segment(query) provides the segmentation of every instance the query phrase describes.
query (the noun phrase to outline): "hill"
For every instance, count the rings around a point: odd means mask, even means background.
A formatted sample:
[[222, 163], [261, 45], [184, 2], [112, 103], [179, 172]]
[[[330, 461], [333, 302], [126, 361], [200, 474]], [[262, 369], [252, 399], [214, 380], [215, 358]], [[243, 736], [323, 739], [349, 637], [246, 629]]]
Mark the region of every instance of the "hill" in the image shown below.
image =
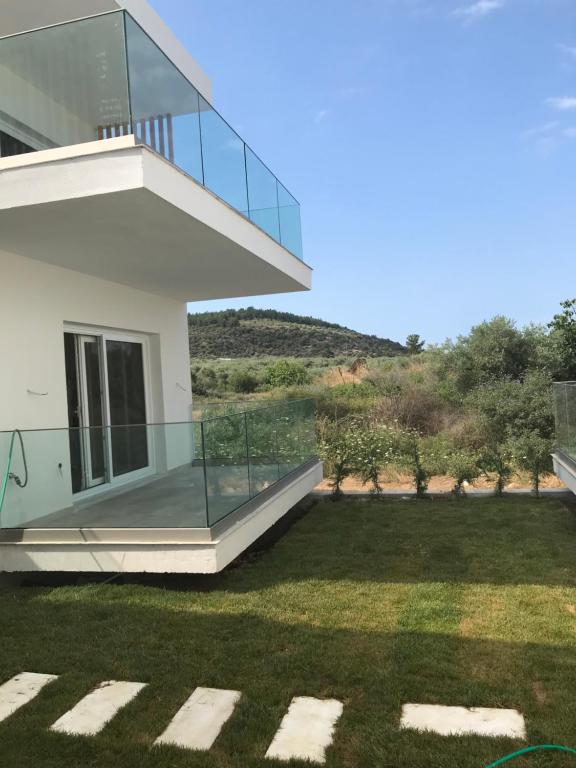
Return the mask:
[[271, 356], [286, 357], [381, 356], [399, 355], [405, 353], [405, 347], [399, 343], [372, 335], [363, 334], [337, 324], [310, 317], [272, 310], [261, 310], [250, 307], [246, 309], [189, 314], [188, 318], [191, 355], [196, 358], [249, 357]]

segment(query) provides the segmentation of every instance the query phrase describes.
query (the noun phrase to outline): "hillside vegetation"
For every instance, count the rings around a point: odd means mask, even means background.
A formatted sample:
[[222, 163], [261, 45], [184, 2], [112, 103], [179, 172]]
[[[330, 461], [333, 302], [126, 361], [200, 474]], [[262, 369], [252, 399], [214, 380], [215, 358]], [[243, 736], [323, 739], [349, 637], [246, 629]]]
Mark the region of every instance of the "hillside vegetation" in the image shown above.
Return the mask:
[[522, 484], [530, 483], [537, 492], [542, 477], [550, 471], [554, 438], [553, 381], [576, 381], [576, 300], [566, 301], [548, 325], [518, 328], [513, 321], [501, 315], [473, 327], [468, 334], [418, 353], [381, 357], [353, 356], [293, 358], [298, 344], [292, 337], [289, 356], [234, 359], [193, 359], [191, 373], [194, 396], [217, 401], [246, 398], [271, 399], [314, 397], [317, 408], [319, 445], [327, 476], [334, 491], [339, 494], [343, 482], [359, 481], [378, 493], [387, 476], [398, 474], [408, 477], [419, 494], [423, 494], [431, 478], [441, 476], [451, 480], [455, 494], [461, 494], [467, 484], [490, 483], [499, 494], [520, 472]]
[[318, 357], [331, 358], [335, 356], [358, 357], [362, 356], [375, 357], [400, 355], [406, 352], [403, 344], [375, 336], [363, 334], [340, 325], [317, 319], [274, 310], [246, 309], [192, 314], [188, 316], [191, 358], [246, 358], [267, 356], [272, 357]]

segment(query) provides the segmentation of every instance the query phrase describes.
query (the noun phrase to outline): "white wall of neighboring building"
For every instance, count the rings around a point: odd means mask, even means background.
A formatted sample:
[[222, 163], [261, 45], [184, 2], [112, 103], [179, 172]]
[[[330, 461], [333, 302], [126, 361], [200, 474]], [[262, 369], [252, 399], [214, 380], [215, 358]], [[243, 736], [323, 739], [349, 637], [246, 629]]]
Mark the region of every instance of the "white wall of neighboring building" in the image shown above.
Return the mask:
[[[77, 272], [0, 251], [0, 432], [16, 429], [35, 431], [25, 434], [28, 462], [35, 480], [21, 496], [11, 482], [5, 508], [23, 522], [71, 505], [70, 461], [67, 430], [68, 419], [64, 348], [64, 333], [67, 324], [141, 334], [149, 341], [149, 423], [189, 422], [191, 418], [192, 399], [190, 377], [186, 305], [178, 300], [153, 295]], [[191, 459], [193, 442], [182, 443], [183, 431], [168, 432], [160, 469], [170, 469]], [[3, 472], [9, 435], [0, 435], [0, 476]], [[3, 525], [14, 525], [17, 520], [3, 520]], [[16, 468], [22, 470], [19, 454], [16, 459]], [[170, 434], [177, 437], [171, 445]]]

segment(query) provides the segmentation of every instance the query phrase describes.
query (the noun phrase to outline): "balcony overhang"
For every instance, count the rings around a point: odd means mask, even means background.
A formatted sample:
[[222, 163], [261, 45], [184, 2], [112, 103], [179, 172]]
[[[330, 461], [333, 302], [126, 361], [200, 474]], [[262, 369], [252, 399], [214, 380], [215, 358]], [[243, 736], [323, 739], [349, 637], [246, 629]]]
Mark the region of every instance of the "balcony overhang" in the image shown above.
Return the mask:
[[308, 290], [311, 285], [311, 269], [247, 219], [181, 171], [130, 136], [0, 159], [0, 250], [49, 263], [156, 294], [189, 301], [246, 296]]

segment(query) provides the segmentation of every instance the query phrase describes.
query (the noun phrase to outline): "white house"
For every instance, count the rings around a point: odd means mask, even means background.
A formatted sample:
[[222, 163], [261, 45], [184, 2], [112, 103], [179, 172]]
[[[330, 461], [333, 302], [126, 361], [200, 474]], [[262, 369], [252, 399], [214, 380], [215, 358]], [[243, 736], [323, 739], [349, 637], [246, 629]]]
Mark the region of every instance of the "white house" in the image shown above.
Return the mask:
[[0, 11], [0, 571], [209, 572], [221, 570], [313, 488], [322, 475], [314, 444], [313, 408], [309, 401], [286, 402], [200, 421], [193, 419], [186, 301], [308, 290], [312, 272], [302, 259], [299, 204], [211, 105], [211, 82], [145, 0], [3, 0]]

